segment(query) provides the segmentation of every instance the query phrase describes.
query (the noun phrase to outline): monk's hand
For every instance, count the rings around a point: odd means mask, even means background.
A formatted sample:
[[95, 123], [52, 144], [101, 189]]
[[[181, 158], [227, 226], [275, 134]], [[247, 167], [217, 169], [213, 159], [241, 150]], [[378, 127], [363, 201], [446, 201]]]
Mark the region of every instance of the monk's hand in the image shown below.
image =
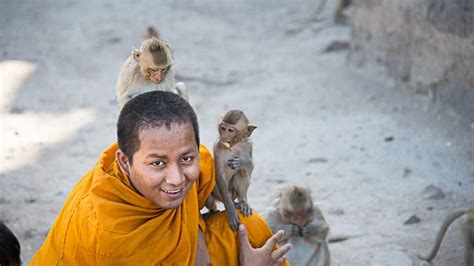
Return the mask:
[[240, 243], [239, 261], [241, 266], [247, 266], [252, 265], [258, 266], [281, 265], [285, 262], [286, 258], [286, 254], [291, 248], [291, 244], [286, 244], [274, 250], [275, 246], [278, 242], [284, 235], [284, 231], [280, 230], [267, 240], [265, 244], [260, 248], [253, 249], [250, 244], [246, 230], [243, 224], [240, 224], [238, 232], [239, 234], [239, 245]]

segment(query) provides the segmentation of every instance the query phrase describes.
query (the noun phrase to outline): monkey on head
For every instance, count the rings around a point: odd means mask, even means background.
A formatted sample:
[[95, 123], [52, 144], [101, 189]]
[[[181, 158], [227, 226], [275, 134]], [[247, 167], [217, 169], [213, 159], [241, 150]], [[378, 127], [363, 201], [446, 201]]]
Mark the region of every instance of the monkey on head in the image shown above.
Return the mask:
[[[216, 200], [223, 202], [226, 210], [229, 224], [232, 228], [236, 230], [239, 224], [239, 219], [235, 208], [239, 208], [244, 216], [248, 216], [252, 214], [252, 210], [247, 201], [247, 192], [250, 182], [250, 178], [254, 167], [252, 156], [252, 142], [250, 137], [256, 126], [250, 123], [244, 113], [239, 110], [230, 110], [225, 113], [218, 124], [219, 137], [214, 145], [214, 155], [216, 174], [216, 186], [207, 201], [206, 206], [211, 212], [217, 211]], [[235, 198], [239, 201], [234, 203]]]
[[140, 49], [132, 49], [132, 55], [125, 60], [122, 66], [118, 77], [116, 86], [117, 100], [121, 108], [130, 99], [140, 94], [154, 90], [169, 91], [173, 92], [188, 100], [188, 94], [184, 83], [180, 82], [176, 83], [175, 78], [175, 68], [171, 50], [168, 44], [159, 39], [158, 34], [154, 28], [150, 27], [144, 36], [145, 40], [142, 43]]

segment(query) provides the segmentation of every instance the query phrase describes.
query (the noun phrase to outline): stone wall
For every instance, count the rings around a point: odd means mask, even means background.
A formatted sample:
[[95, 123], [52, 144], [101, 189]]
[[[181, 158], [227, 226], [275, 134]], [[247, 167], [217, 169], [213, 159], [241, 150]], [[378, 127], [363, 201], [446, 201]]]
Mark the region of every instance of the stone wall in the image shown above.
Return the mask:
[[389, 75], [411, 87], [417, 92], [431, 95], [433, 100], [452, 105], [456, 111], [464, 116], [470, 121], [474, 122], [474, 0], [354, 0], [352, 15], [353, 39], [351, 45], [351, 61], [356, 63], [377, 62], [385, 65]]

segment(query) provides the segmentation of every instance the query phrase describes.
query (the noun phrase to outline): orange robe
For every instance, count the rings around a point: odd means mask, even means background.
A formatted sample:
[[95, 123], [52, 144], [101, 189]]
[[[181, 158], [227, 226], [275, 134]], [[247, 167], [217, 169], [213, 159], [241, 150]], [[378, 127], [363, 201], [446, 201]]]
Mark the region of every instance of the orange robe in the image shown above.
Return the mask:
[[[113, 144], [101, 156], [96, 166], [85, 175], [73, 189], [42, 246], [31, 260], [30, 265], [193, 265], [197, 248], [198, 226], [204, 231], [206, 242], [213, 265], [238, 265], [237, 240], [236, 232], [230, 229], [224, 212], [213, 215], [205, 222], [199, 212], [215, 185], [215, 177], [213, 160], [208, 150], [201, 144], [200, 149], [200, 176], [181, 205], [175, 209], [163, 209], [147, 200], [134, 189], [128, 177], [122, 173], [115, 159], [115, 153], [118, 148], [118, 144]], [[252, 246], [257, 247], [262, 246], [271, 235], [271, 231], [262, 218], [256, 214], [249, 217], [241, 217], [241, 221], [246, 224]]]

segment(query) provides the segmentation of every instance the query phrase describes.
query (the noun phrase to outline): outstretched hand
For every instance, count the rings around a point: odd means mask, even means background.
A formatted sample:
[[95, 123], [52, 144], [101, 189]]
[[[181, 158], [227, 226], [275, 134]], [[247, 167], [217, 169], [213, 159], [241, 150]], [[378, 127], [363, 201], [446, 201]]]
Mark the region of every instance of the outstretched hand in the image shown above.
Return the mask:
[[239, 236], [240, 250], [239, 255], [239, 259], [240, 265], [245, 266], [253, 265], [258, 266], [281, 265], [285, 262], [286, 258], [286, 254], [291, 248], [291, 244], [286, 244], [274, 250], [275, 246], [278, 242], [284, 235], [284, 231], [282, 229], [276, 233], [270, 238], [267, 241], [261, 248], [254, 249], [250, 244], [248, 237], [247, 232], [243, 224], [240, 224], [238, 232]]

